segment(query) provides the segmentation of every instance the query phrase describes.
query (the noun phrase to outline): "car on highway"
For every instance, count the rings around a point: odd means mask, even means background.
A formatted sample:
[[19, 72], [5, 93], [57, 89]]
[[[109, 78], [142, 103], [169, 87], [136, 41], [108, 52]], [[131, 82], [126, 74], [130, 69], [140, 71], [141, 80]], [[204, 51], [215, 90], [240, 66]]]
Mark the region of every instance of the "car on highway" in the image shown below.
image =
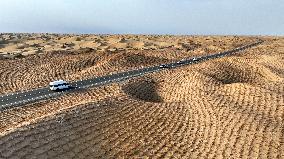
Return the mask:
[[63, 80], [56, 80], [58, 81], [53, 81], [49, 83], [49, 86], [50, 90], [55, 91], [63, 90], [68, 89], [71, 87], [69, 83]]
[[185, 64], [187, 60], [188, 59], [183, 59], [179, 61], [178, 60], [177, 64]]
[[166, 64], [162, 64], [158, 67], [163, 68], [168, 68], [168, 65]]
[[176, 66], [172, 64], [162, 64], [158, 67], [163, 68], [175, 68]]
[[196, 57], [194, 57], [191, 59], [193, 62], [198, 61], [198, 58]]

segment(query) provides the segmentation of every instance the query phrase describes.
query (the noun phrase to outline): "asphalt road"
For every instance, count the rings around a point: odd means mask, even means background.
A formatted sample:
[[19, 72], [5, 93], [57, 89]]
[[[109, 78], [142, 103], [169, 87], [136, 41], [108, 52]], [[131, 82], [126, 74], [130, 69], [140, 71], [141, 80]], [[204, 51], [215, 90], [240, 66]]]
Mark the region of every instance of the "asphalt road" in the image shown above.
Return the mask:
[[21, 106], [25, 104], [45, 99], [59, 96], [65, 93], [69, 93], [78, 89], [80, 89], [97, 86], [103, 85], [109, 83], [121, 81], [138, 76], [141, 76], [145, 74], [154, 72], [159, 71], [163, 69], [170, 69], [183, 66], [184, 65], [188, 65], [201, 62], [212, 59], [226, 56], [231, 55], [244, 50], [258, 45], [264, 41], [260, 40], [258, 42], [240, 47], [227, 51], [206, 56], [197, 57], [194, 59], [192, 58], [181, 61], [155, 66], [147, 67], [140, 69], [123, 72], [89, 79], [72, 82], [69, 84], [73, 87], [68, 90], [57, 92], [52, 91], [47, 87], [21, 92], [18, 92], [4, 95], [0, 95], [0, 111], [5, 110], [14, 107]]

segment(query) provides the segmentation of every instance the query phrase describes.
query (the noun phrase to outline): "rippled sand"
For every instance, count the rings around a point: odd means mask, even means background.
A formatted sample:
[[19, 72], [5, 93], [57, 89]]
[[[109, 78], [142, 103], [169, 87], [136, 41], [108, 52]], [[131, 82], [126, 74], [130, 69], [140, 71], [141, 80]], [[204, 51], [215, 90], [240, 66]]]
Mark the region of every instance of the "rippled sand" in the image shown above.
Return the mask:
[[[122, 82], [96, 88], [87, 89], [60, 97], [1, 112], [0, 117], [0, 158], [7, 158], [18, 157], [25, 158], [42, 158], [46, 157], [67, 158], [136, 158], [140, 157], [167, 158], [173, 157], [180, 158], [283, 158], [284, 152], [284, 58], [284, 37], [259, 37], [266, 41], [257, 47], [251, 48], [236, 55], [175, 69], [167, 70]], [[136, 36], [132, 35], [102, 36], [89, 35], [80, 39], [65, 34], [64, 42], [76, 43], [76, 39], [83, 41], [92, 49], [84, 50], [76, 50], [76, 44], [70, 51], [52, 51], [20, 58], [0, 60], [0, 75], [1, 93], [4, 93], [44, 86], [55, 78], [62, 78], [70, 81], [98, 76], [116, 72], [174, 61], [187, 57], [192, 57], [226, 50], [255, 41], [257, 37], [224, 37], [212, 36], [202, 37], [184, 36], [180, 37], [170, 36]], [[93, 45], [93, 43], [103, 43], [105, 49], [98, 49], [103, 45]], [[104, 37], [100, 39], [86, 40], [91, 37]]]

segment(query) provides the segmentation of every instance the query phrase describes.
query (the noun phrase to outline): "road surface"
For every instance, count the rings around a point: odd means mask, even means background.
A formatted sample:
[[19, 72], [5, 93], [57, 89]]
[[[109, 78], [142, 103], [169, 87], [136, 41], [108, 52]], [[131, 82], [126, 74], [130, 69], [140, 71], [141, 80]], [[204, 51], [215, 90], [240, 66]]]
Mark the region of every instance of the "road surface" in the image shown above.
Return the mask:
[[183, 66], [184, 65], [188, 65], [201, 62], [208, 60], [225, 56], [231, 55], [244, 50], [258, 45], [264, 41], [260, 40], [257, 42], [227, 51], [206, 56], [203, 56], [184, 60], [166, 64], [155, 66], [148, 67], [135, 70], [132, 70], [115, 74], [108, 75], [100, 77], [97, 77], [89, 79], [72, 82], [69, 84], [73, 87], [68, 90], [57, 92], [51, 91], [48, 87], [40, 88], [23, 92], [12, 93], [4, 95], [0, 95], [0, 111], [2, 111], [14, 107], [21, 106], [25, 104], [45, 99], [59, 96], [76, 90], [79, 89], [91, 87], [103, 85], [109, 83], [120, 81], [139, 76], [158, 71], [165, 69], [170, 69]]

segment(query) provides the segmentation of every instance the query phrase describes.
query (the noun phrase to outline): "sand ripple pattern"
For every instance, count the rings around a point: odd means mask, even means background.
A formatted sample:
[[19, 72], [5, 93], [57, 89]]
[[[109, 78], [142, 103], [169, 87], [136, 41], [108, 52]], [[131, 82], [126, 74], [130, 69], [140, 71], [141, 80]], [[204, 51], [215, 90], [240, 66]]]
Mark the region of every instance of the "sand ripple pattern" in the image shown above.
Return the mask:
[[[280, 46], [284, 44], [284, 39], [273, 40], [267, 37], [267, 42], [259, 47], [247, 50], [243, 55], [234, 56], [214, 60], [192, 66], [188, 66], [174, 70], [167, 70], [136, 79], [132, 79], [125, 83], [113, 84], [107, 86], [65, 95], [59, 98], [32, 104], [27, 107], [2, 112], [0, 120], [2, 133], [0, 139], [0, 158], [125, 158], [137, 158], [141, 157], [160, 158], [284, 158], [284, 114], [283, 53]], [[275, 49], [277, 45], [279, 50]]]

